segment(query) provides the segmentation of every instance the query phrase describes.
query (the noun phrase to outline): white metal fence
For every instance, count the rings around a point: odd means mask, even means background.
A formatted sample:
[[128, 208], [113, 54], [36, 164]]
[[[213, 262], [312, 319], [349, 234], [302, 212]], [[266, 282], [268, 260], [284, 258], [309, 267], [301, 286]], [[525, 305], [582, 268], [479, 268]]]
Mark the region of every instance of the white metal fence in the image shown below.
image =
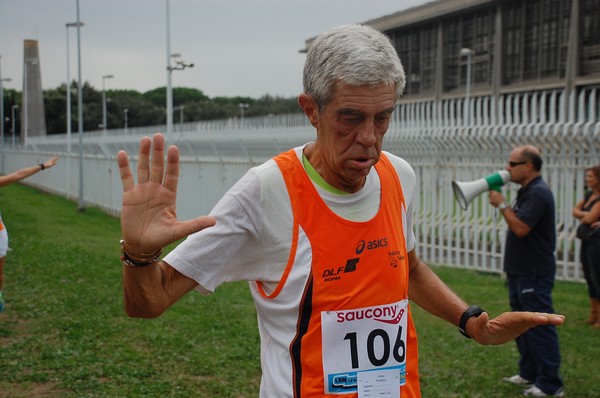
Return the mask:
[[[544, 161], [543, 176], [553, 190], [556, 202], [558, 278], [564, 280], [583, 280], [579, 262], [579, 243], [573, 234], [577, 225], [570, 212], [584, 192], [584, 169], [600, 162], [599, 88], [590, 88], [570, 96], [561, 91], [511, 94], [500, 97], [498, 103], [491, 97], [473, 97], [469, 112], [464, 112], [464, 100], [400, 104], [386, 136], [385, 149], [407, 159], [418, 175], [415, 210], [416, 232], [419, 252], [427, 262], [501, 273], [501, 256], [506, 224], [484, 195], [475, 199], [466, 211], [459, 208], [453, 198], [451, 180], [469, 181], [480, 178], [503, 168], [512, 148], [521, 144], [534, 144], [541, 149]], [[207, 213], [228, 188], [248, 169], [282, 151], [315, 139], [314, 131], [302, 114], [268, 117], [233, 120], [177, 125], [169, 141], [179, 146], [182, 160], [178, 200], [178, 214], [183, 220]], [[110, 130], [104, 133], [85, 133], [81, 150], [83, 159], [84, 199], [87, 206], [97, 206], [112, 214], [119, 214], [122, 190], [115, 158], [117, 151], [124, 148], [130, 155], [136, 155], [139, 137], [164, 130], [164, 125], [140, 129]], [[28, 184], [76, 200], [79, 192], [79, 147], [76, 133], [70, 139], [64, 135], [29, 140], [24, 147], [14, 148], [8, 142], [4, 148], [4, 171], [9, 172], [57, 154], [62, 157], [55, 169], [30, 177]], [[517, 186], [510, 184], [502, 188], [509, 199], [515, 199]], [[464, 119], [463, 114], [470, 114], [470, 120]]]

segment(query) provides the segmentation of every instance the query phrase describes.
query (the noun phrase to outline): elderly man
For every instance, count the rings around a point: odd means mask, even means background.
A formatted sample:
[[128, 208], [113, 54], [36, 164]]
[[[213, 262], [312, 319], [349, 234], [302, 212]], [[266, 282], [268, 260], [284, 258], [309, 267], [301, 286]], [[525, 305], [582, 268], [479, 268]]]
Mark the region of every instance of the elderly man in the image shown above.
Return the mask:
[[[412, 225], [415, 173], [403, 159], [382, 151], [382, 142], [405, 81], [402, 65], [388, 38], [368, 26], [341, 26], [319, 36], [307, 54], [304, 72], [304, 91], [297, 101], [316, 130], [316, 140], [288, 151], [248, 171], [217, 204], [210, 215], [183, 222], [176, 220], [175, 203], [178, 174], [178, 148], [168, 147], [166, 173], [163, 164], [164, 138], [160, 135], [142, 139], [139, 152], [138, 181], [135, 185], [125, 151], [117, 155], [124, 189], [122, 216], [125, 307], [129, 316], [156, 317], [192, 289], [208, 294], [227, 281], [248, 280], [257, 309], [261, 343], [262, 378], [260, 396], [269, 397], [361, 396], [374, 379], [380, 382], [381, 391], [404, 397], [420, 397], [416, 335], [409, 308], [413, 302], [462, 329], [464, 334], [483, 344], [502, 344], [532, 327], [544, 324], [562, 324], [562, 315], [506, 312], [493, 320], [477, 306], [467, 306], [417, 257]], [[160, 261], [161, 248], [185, 236], [186, 240]]]

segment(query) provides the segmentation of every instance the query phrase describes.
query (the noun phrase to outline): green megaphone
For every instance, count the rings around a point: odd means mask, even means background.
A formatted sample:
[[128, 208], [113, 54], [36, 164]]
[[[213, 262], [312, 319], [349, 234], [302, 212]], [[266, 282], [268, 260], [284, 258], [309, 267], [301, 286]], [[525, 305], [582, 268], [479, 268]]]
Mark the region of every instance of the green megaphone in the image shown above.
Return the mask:
[[452, 181], [452, 185], [455, 197], [461, 207], [466, 210], [469, 204], [475, 197], [484, 192], [492, 190], [500, 191], [500, 188], [510, 180], [510, 173], [506, 170], [501, 170], [483, 178], [473, 181], [468, 182]]

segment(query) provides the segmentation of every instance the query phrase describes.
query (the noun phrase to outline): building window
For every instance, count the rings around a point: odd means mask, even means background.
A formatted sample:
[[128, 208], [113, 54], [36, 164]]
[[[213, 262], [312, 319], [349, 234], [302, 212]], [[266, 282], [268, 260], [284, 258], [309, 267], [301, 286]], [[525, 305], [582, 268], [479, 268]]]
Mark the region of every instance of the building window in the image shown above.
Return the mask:
[[581, 40], [581, 68], [580, 75], [600, 74], [600, 0], [581, 0], [580, 8], [581, 16], [579, 19], [581, 22], [580, 30]]
[[504, 41], [503, 46], [503, 84], [510, 84], [548, 79], [564, 78], [566, 69], [571, 0], [535, 0], [523, 1], [519, 0], [505, 3], [503, 10]]
[[495, 36], [495, 20], [496, 10], [493, 6], [474, 12], [443, 20], [444, 91], [452, 91], [466, 86], [468, 57], [460, 55], [462, 48], [467, 48], [471, 50], [472, 73], [471, 80], [473, 87], [489, 87], [492, 81], [492, 77]]
[[406, 81], [405, 94], [430, 94], [434, 92], [435, 82], [436, 58], [437, 39], [434, 25], [433, 25], [407, 30], [397, 30], [389, 33], [401, 60], [406, 74]]
[[461, 48], [465, 46], [462, 39], [461, 21], [459, 17], [454, 19], [445, 21], [443, 25], [443, 54], [444, 76], [444, 91], [451, 91], [456, 89], [460, 86], [461, 78], [461, 73], [464, 77], [464, 69], [460, 66], [461, 61], [460, 52]]

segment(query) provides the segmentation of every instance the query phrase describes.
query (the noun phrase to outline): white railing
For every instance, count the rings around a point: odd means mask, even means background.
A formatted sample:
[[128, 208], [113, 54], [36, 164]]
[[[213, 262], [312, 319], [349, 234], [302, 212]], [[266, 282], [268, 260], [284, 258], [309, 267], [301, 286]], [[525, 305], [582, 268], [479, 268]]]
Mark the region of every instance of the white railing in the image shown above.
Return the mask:
[[[553, 190], [556, 202], [558, 278], [564, 280], [583, 280], [579, 262], [579, 243], [574, 234], [577, 223], [570, 214], [572, 209], [584, 193], [584, 169], [600, 162], [599, 89], [591, 88], [569, 97], [561, 91], [512, 94], [503, 96], [497, 102], [491, 97], [472, 97], [469, 121], [463, 120], [464, 100], [400, 104], [386, 136], [384, 148], [406, 159], [413, 166], [418, 177], [415, 208], [415, 231], [421, 256], [429, 262], [493, 272], [501, 272], [501, 256], [506, 224], [484, 195], [474, 199], [466, 211], [459, 208], [452, 194], [451, 180], [468, 181], [480, 178], [503, 168], [512, 148], [521, 144], [534, 144], [541, 149], [544, 161], [543, 176]], [[188, 124], [175, 130], [171, 141], [180, 147], [182, 162], [178, 201], [178, 216], [185, 219], [208, 213], [214, 204], [245, 171], [282, 151], [315, 139], [314, 130], [302, 114], [261, 118], [245, 118], [243, 127], [239, 119]], [[140, 129], [110, 130], [103, 134], [85, 134], [82, 147], [85, 203], [89, 206], [97, 206], [116, 216], [120, 211], [121, 187], [115, 156], [120, 148], [135, 156], [140, 137], [164, 130], [161, 125]], [[26, 149], [5, 147], [5, 171], [9, 172], [56, 153], [63, 157], [56, 168], [47, 173], [39, 173], [28, 180], [29, 184], [75, 200], [79, 190], [79, 146], [76, 132], [71, 138], [71, 154], [67, 150], [69, 142], [65, 135], [29, 139]], [[510, 184], [502, 188], [509, 200], [515, 199], [517, 186]], [[132, 155], [132, 167], [136, 160]]]

